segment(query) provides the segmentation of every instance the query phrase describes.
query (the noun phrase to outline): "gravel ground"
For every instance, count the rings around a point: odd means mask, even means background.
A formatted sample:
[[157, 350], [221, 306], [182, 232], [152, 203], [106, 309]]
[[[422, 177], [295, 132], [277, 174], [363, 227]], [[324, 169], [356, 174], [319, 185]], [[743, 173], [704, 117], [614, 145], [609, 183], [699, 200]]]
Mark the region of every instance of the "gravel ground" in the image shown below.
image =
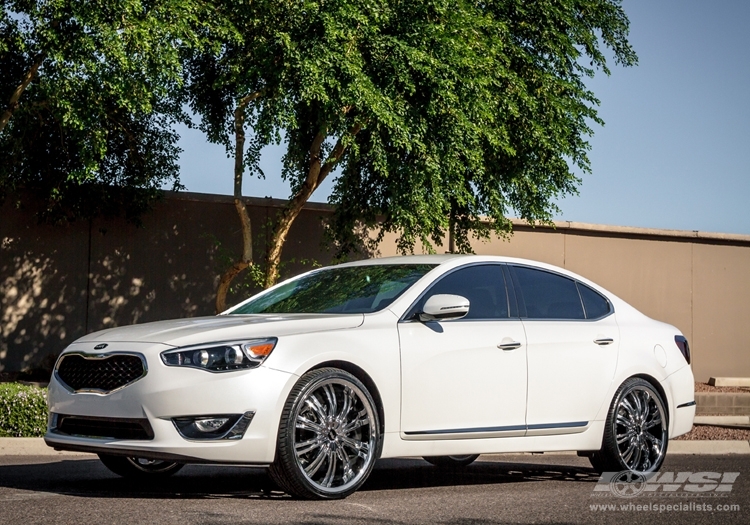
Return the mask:
[[695, 425], [690, 432], [674, 439], [677, 440], [750, 440], [750, 429], [727, 428], [714, 426], [700, 425]]
[[717, 387], [709, 385], [706, 383], [695, 382], [695, 392], [698, 393], [750, 393], [750, 387]]

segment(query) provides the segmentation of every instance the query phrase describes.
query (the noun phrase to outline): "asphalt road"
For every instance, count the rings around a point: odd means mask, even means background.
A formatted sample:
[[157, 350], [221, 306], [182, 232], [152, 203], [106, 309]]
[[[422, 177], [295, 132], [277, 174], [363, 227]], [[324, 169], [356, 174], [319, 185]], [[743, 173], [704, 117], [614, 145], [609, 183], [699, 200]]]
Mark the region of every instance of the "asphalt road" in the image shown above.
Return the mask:
[[[229, 467], [187, 466], [171, 479], [154, 484], [134, 484], [111, 474], [92, 456], [43, 457], [39, 456], [0, 456], [0, 523], [7, 524], [194, 524], [252, 523], [317, 524], [451, 524], [455, 525], [521, 523], [657, 523], [661, 525], [691, 523], [750, 524], [750, 456], [668, 456], [661, 472], [674, 472], [677, 483], [680, 472], [740, 472], [728, 492], [688, 492], [683, 485], [674, 485], [671, 498], [658, 491], [650, 495], [645, 492], [630, 498], [615, 495], [590, 468], [586, 459], [570, 455], [482, 456], [476, 463], [459, 472], [444, 472], [419, 459], [381, 460], [363, 489], [343, 501], [321, 502], [298, 501], [273, 490], [263, 469]], [[716, 510], [719, 505], [735, 506], [733, 510]], [[666, 510], [666, 505], [683, 505], [679, 510]]]

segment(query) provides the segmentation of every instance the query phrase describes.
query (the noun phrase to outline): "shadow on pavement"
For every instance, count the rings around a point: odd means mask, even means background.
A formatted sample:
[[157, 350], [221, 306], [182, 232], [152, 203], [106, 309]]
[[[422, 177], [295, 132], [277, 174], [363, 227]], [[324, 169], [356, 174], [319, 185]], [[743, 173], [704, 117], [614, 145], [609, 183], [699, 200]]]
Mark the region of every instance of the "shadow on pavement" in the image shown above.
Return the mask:
[[[95, 459], [77, 459], [44, 463], [5, 465], [0, 466], [0, 487], [73, 496], [112, 498], [179, 499], [213, 499], [242, 498], [285, 499], [289, 497], [276, 487], [262, 468], [189, 465], [172, 477], [158, 480], [128, 480], [114, 475]], [[564, 465], [486, 461], [480, 460], [469, 466], [459, 469], [439, 469], [419, 459], [385, 459], [378, 462], [370, 477], [360, 491], [400, 490], [451, 486], [496, 485], [547, 481], [596, 482], [599, 476], [588, 468]]]

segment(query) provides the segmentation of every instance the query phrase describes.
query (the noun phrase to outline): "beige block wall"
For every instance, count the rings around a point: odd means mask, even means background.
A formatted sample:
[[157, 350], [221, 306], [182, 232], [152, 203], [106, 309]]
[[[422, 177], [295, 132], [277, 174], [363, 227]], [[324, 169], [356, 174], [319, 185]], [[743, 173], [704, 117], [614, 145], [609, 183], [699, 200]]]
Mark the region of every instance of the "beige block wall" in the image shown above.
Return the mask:
[[690, 282], [692, 277], [691, 244], [687, 243], [599, 237], [570, 234], [566, 234], [566, 268], [596, 282], [652, 318], [675, 325], [688, 339], [692, 340], [692, 302]]
[[695, 353], [694, 373], [702, 379], [710, 376], [729, 377], [750, 377], [750, 348], [748, 344], [748, 333], [750, 329], [750, 247], [705, 245], [697, 244], [693, 246], [694, 269], [692, 282], [693, 296], [693, 337], [691, 343]]
[[85, 334], [87, 293], [88, 244], [89, 229], [87, 221], [56, 227], [39, 224], [37, 219], [28, 211], [15, 208], [7, 202], [0, 209], [0, 369], [20, 370], [42, 364], [48, 366], [59, 352], [71, 341]]
[[[0, 213], [0, 370], [13, 371], [38, 366], [61, 351], [72, 340], [88, 332], [106, 327], [164, 319], [212, 314], [221, 253], [239, 256], [241, 239], [239, 225], [231, 198], [196, 194], [170, 195], [143, 219], [143, 227], [137, 228], [120, 220], [96, 220], [55, 227], [40, 225], [30, 212], [13, 208], [6, 202]], [[475, 253], [503, 255], [542, 261], [569, 269], [603, 286], [649, 316], [677, 326], [691, 342], [696, 378], [705, 382], [710, 376], [750, 376], [750, 354], [745, 343], [750, 325], [750, 237], [559, 223], [556, 228], [531, 228], [519, 222], [511, 239], [493, 239], [489, 242], [473, 241]], [[312, 267], [292, 260], [306, 259], [329, 265], [332, 254], [322, 247], [323, 231], [322, 221], [331, 211], [324, 205], [312, 205], [303, 211], [291, 230], [285, 250], [283, 275], [294, 275]], [[268, 233], [263, 227], [283, 203], [266, 199], [249, 199], [257, 250], [262, 250]], [[378, 256], [396, 255], [396, 236], [388, 233], [380, 245]], [[230, 304], [243, 299], [243, 293], [229, 297]]]

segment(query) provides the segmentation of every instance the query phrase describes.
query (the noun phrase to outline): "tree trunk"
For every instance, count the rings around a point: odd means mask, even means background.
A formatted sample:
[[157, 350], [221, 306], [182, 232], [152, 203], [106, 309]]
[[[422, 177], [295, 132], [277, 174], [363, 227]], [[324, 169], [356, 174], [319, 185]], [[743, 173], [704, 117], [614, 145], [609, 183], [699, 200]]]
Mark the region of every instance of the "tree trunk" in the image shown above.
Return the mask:
[[38, 70], [42, 63], [44, 57], [40, 56], [36, 60], [32, 66], [23, 77], [22, 81], [13, 92], [7, 107], [0, 117], [0, 132], [2, 132], [6, 126], [14, 112], [17, 108], [19, 104], [19, 99], [25, 90], [37, 74]]
[[[310, 162], [307, 176], [302, 186], [284, 208], [274, 229], [266, 261], [265, 286], [269, 287], [275, 284], [279, 278], [278, 271], [281, 258], [282, 249], [292, 225], [311, 196], [330, 173], [336, 164], [344, 154], [346, 147], [340, 138], [325, 162], [321, 162], [320, 154], [322, 145], [325, 139], [325, 132], [321, 131], [314, 137], [310, 150]], [[353, 137], [361, 130], [361, 124], [356, 124], [348, 131]]]
[[243, 239], [243, 252], [240, 260], [235, 263], [221, 275], [217, 291], [215, 306], [217, 314], [227, 309], [226, 296], [232, 282], [238, 274], [253, 264], [252, 239], [252, 232], [251, 221], [245, 204], [242, 199], [242, 185], [244, 170], [244, 152], [245, 134], [244, 129], [245, 111], [249, 103], [260, 96], [262, 92], [256, 92], [241, 99], [234, 112], [235, 144], [234, 187], [234, 203], [240, 219]]

